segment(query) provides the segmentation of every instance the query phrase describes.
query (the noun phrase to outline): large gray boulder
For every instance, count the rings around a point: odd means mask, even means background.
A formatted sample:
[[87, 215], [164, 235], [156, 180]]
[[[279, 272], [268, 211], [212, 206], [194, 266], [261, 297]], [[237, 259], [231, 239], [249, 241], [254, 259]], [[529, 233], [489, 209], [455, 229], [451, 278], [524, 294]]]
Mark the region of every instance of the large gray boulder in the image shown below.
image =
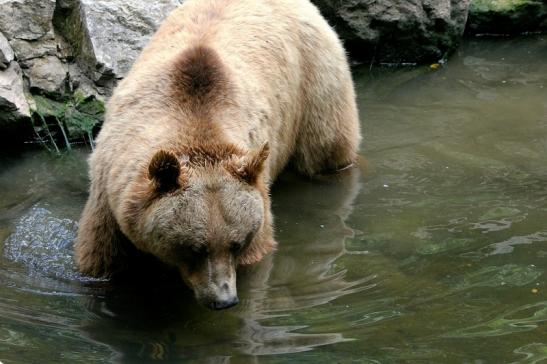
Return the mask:
[[55, 33], [52, 20], [53, 20], [56, 4], [56, 0], [0, 0], [0, 29], [11, 45], [15, 58], [21, 67], [30, 87], [34, 88], [35, 92], [44, 93], [63, 93], [67, 67], [60, 58], [59, 50], [63, 49], [62, 40]]
[[368, 62], [409, 63], [437, 61], [456, 48], [462, 38], [467, 18], [470, 0], [312, 0], [336, 29], [345, 42], [346, 46], [354, 57]]
[[110, 91], [117, 81], [125, 76], [136, 58], [146, 43], [169, 13], [184, 1], [182, 0], [157, 0], [153, 1], [131, 0], [64, 0], [59, 3], [56, 25], [59, 30], [74, 47], [74, 52], [85, 73], [98, 85]]
[[[81, 108], [96, 104], [94, 99], [101, 101], [109, 96], [119, 80], [124, 77], [141, 50], [166, 16], [184, 0], [156, 0], [151, 2], [140, 0], [0, 0], [0, 139], [5, 140], [4, 136], [17, 134], [21, 130], [13, 127], [19, 125], [31, 125], [30, 121], [22, 124], [21, 120], [29, 120], [31, 111], [24, 95], [32, 95], [28, 100], [42, 100], [41, 105], [74, 104]], [[67, 125], [82, 123], [91, 125], [90, 119], [100, 119], [100, 115], [84, 111], [75, 116], [71, 113], [66, 121]], [[40, 107], [40, 114], [46, 117], [60, 117], [54, 107]], [[32, 110], [37, 107], [33, 102]]]
[[[100, 87], [93, 85], [86, 75], [74, 66], [74, 57], [70, 46], [62, 35], [58, 33], [54, 26], [55, 17], [59, 14], [59, 9], [64, 1], [46, 0], [0, 0], [0, 30], [5, 34], [10, 46], [13, 50], [12, 55], [21, 67], [26, 80], [25, 88], [32, 93], [50, 95], [55, 98], [67, 97], [69, 93], [80, 90], [86, 95], [100, 96]], [[2, 56], [4, 43], [0, 37], [0, 69], [6, 66]]]

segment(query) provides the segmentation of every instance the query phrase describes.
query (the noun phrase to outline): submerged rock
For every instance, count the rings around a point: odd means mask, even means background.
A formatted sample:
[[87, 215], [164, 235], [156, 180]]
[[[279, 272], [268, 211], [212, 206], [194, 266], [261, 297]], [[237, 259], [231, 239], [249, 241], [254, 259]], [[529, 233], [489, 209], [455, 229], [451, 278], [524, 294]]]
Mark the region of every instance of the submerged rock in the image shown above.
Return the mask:
[[536, 32], [547, 31], [547, 2], [540, 0], [473, 0], [469, 14], [469, 18], [466, 31], [467, 34], [514, 35], [529, 32]]
[[359, 0], [349, 1], [327, 0], [313, 0], [344, 40], [347, 47], [354, 57], [369, 61], [396, 63], [436, 61], [444, 57], [458, 45], [464, 32], [470, 0], [444, 0], [440, 1], [424, 0], [398, 1], [381, 1]]
[[73, 269], [72, 250], [72, 245], [76, 235], [77, 223], [69, 219], [62, 219], [55, 216], [48, 210], [41, 206], [35, 206], [18, 221], [14, 232], [5, 240], [4, 254], [7, 259], [25, 265], [31, 275], [46, 275], [52, 277], [68, 279], [77, 279], [80, 275]]

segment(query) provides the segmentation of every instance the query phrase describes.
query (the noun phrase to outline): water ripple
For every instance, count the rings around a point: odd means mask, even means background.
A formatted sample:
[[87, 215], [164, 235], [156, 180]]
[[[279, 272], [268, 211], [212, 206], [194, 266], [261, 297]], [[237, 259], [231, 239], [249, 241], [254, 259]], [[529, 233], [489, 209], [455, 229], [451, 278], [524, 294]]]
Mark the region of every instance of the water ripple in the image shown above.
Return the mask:
[[516, 362], [510, 364], [534, 364], [543, 362], [547, 361], [547, 344], [541, 343], [533, 343], [518, 348], [514, 350], [514, 353], [524, 355], [527, 357]]
[[527, 245], [540, 242], [547, 242], [547, 232], [543, 231], [521, 236], [515, 236], [511, 238], [501, 242], [488, 245], [484, 250], [490, 250], [490, 252], [486, 253], [486, 256], [503, 254], [507, 254], [513, 252], [515, 245]]
[[458, 286], [462, 288], [481, 287], [496, 287], [508, 285], [509, 286], [523, 286], [533, 282], [542, 275], [543, 271], [536, 267], [531, 265], [526, 266], [513, 264], [508, 264], [501, 266], [492, 266], [483, 268], [475, 272], [466, 275], [463, 280]]
[[[442, 335], [443, 337], [454, 338], [464, 338], [485, 337], [500, 336], [515, 333], [530, 331], [536, 329], [540, 323], [547, 322], [547, 301], [523, 306], [509, 311], [502, 315], [502, 316], [481, 324], [471, 326]], [[532, 315], [519, 318], [507, 318], [509, 317], [527, 313], [532, 310]]]

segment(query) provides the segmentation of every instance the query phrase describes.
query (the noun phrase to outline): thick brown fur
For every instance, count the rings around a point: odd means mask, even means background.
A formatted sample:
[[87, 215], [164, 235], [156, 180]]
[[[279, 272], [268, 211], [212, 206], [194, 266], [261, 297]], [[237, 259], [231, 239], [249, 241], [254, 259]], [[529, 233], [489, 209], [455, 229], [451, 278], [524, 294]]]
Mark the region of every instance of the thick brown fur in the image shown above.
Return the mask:
[[[163, 24], [108, 102], [106, 119], [90, 161], [91, 186], [89, 199], [83, 212], [75, 250], [76, 263], [80, 271], [91, 276], [109, 276], [123, 269], [128, 258], [127, 246], [155, 256], [165, 263], [178, 267], [185, 280], [203, 302], [213, 302], [221, 287], [235, 284], [234, 269], [239, 265], [256, 263], [275, 248], [268, 187], [284, 167], [291, 162], [301, 173], [309, 176], [345, 167], [355, 162], [360, 135], [353, 85], [344, 49], [335, 33], [308, 0], [186, 0]], [[199, 264], [195, 254], [207, 255]]]
[[228, 84], [222, 62], [211, 48], [201, 45], [196, 45], [194, 47], [184, 50], [177, 58], [173, 65], [173, 69], [170, 72], [172, 76], [172, 84], [173, 100], [179, 103], [183, 108], [187, 107], [195, 111], [199, 107], [204, 107], [203, 113], [223, 97], [226, 98], [228, 93]]

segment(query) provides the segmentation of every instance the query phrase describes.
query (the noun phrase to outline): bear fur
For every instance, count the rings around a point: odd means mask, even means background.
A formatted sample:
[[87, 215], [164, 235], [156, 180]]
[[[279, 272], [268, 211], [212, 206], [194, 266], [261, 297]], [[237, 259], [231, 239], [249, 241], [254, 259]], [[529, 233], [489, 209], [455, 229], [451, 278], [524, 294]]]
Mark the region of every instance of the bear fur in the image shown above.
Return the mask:
[[200, 302], [212, 308], [224, 308], [237, 303], [235, 272], [238, 266], [256, 263], [275, 248], [268, 190], [271, 183], [289, 163], [298, 171], [309, 176], [345, 168], [355, 162], [360, 134], [353, 84], [345, 52], [337, 35], [308, 0], [187, 0], [169, 16], [142, 52], [125, 79], [120, 82], [107, 106], [106, 119], [90, 159], [90, 195], [82, 215], [75, 250], [76, 265], [82, 273], [96, 277], [108, 277], [126, 269], [135, 251], [151, 254], [164, 263], [177, 268]]

